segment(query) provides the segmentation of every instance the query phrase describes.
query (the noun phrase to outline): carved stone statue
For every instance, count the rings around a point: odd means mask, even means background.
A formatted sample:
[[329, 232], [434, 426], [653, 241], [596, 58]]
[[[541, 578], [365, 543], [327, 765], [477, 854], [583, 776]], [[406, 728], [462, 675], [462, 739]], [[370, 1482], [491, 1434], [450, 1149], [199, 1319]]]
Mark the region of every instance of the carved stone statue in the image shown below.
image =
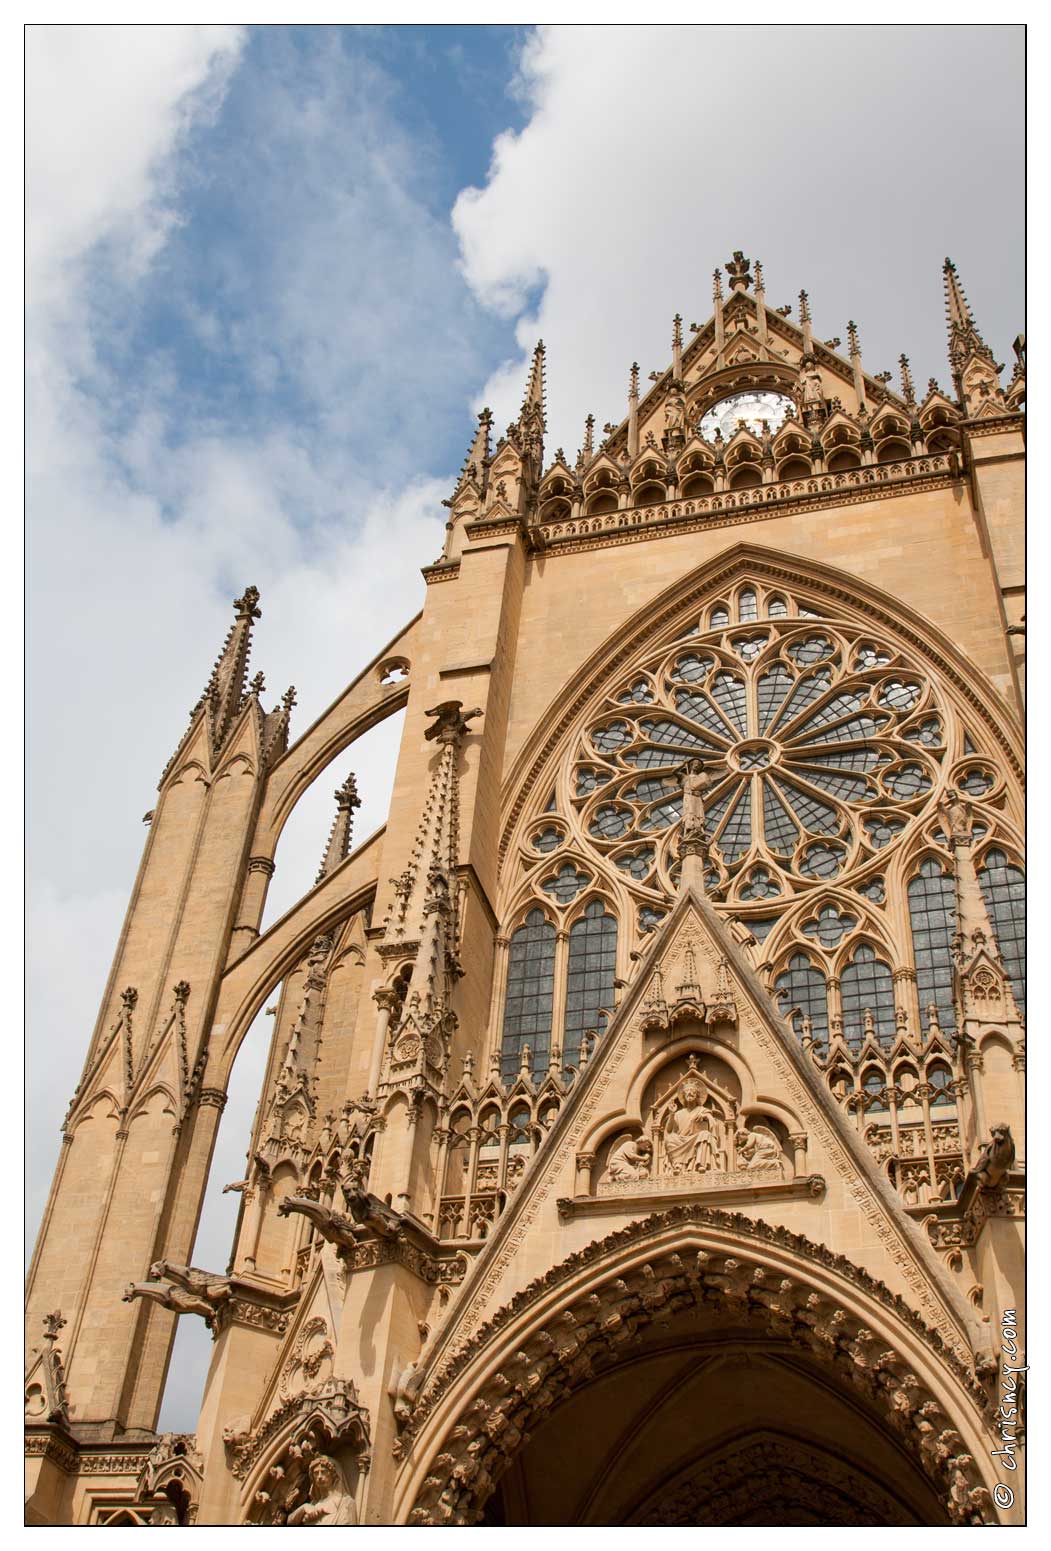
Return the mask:
[[982, 1188], [993, 1187], [1000, 1183], [1015, 1161], [1016, 1151], [1009, 1126], [1003, 1123], [992, 1126], [990, 1141], [985, 1144], [975, 1162], [973, 1172]]
[[320, 1455], [311, 1462], [309, 1475], [310, 1483], [310, 1499], [292, 1510], [287, 1519], [287, 1525], [328, 1525], [339, 1526], [356, 1525], [358, 1521], [354, 1501], [350, 1494], [342, 1468], [336, 1460], [326, 1455]]
[[666, 400], [664, 407], [664, 430], [669, 443], [680, 443], [685, 440], [686, 420], [685, 403], [681, 393], [674, 388]]
[[693, 1171], [696, 1167], [697, 1154], [701, 1131], [708, 1132], [712, 1121], [711, 1113], [701, 1103], [702, 1090], [696, 1082], [687, 1081], [681, 1091], [681, 1104], [669, 1114], [664, 1131], [664, 1149], [670, 1170], [674, 1174]]
[[954, 788], [948, 788], [943, 796], [938, 806], [951, 839], [970, 840], [972, 836], [971, 823], [971, 806]]
[[683, 811], [681, 833], [682, 839], [697, 839], [707, 837], [704, 800], [713, 783], [700, 759], [690, 759], [683, 768], [681, 775], [683, 798]]
[[618, 1180], [644, 1178], [650, 1175], [653, 1147], [648, 1139], [629, 1136], [623, 1139], [610, 1153], [607, 1172], [609, 1180]]
[[724, 1171], [726, 1167], [726, 1155], [721, 1143], [721, 1139], [709, 1113], [704, 1111], [697, 1130], [694, 1157], [694, 1167], [697, 1172]]
[[823, 414], [825, 409], [824, 391], [821, 377], [813, 357], [807, 355], [802, 361], [797, 384], [797, 395], [802, 418], [812, 413]]
[[738, 1165], [741, 1169], [749, 1171], [775, 1170], [784, 1178], [785, 1160], [781, 1145], [774, 1133], [764, 1126], [758, 1125], [749, 1130], [740, 1130], [736, 1133], [735, 1142]]

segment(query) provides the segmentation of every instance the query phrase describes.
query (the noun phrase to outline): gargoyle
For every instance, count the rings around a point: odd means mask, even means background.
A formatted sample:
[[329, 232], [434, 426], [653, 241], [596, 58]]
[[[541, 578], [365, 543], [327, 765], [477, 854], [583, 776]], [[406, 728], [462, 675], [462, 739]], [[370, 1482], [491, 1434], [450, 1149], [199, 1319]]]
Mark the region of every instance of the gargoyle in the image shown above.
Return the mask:
[[999, 1183], [1015, 1162], [1016, 1150], [1009, 1126], [1001, 1123], [992, 1127], [990, 1140], [983, 1147], [976, 1160], [972, 1173], [983, 1188], [995, 1187]]
[[187, 1292], [203, 1299], [214, 1307], [230, 1298], [231, 1290], [229, 1277], [170, 1262], [162, 1259], [150, 1265], [149, 1272], [150, 1280], [164, 1280], [176, 1284]]
[[217, 1330], [218, 1308], [202, 1297], [186, 1292], [183, 1288], [168, 1282], [150, 1282], [128, 1284], [122, 1296], [123, 1301], [132, 1301], [138, 1297], [152, 1301], [177, 1314], [197, 1314], [204, 1318], [210, 1329]]
[[342, 1186], [345, 1203], [354, 1221], [380, 1238], [396, 1238], [400, 1236], [403, 1224], [402, 1216], [372, 1193], [361, 1189], [348, 1178]]
[[294, 1213], [304, 1215], [314, 1226], [322, 1238], [340, 1248], [345, 1249], [353, 1248], [359, 1240], [365, 1236], [364, 1229], [354, 1220], [313, 1199], [302, 1196], [289, 1196], [280, 1202], [277, 1215], [286, 1216]]

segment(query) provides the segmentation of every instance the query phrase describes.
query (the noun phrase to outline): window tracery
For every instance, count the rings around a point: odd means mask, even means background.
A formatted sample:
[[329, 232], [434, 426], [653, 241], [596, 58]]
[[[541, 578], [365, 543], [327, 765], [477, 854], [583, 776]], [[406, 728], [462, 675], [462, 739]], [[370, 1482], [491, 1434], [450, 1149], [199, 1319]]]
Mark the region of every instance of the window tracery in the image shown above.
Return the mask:
[[[518, 866], [505, 876], [504, 907], [521, 923], [532, 899], [545, 904], [560, 943], [546, 1028], [502, 1046], [505, 1080], [519, 1071], [522, 1044], [531, 1044], [533, 1082], [548, 1068], [552, 1047], [568, 1075], [586, 1056], [576, 1041], [602, 1025], [602, 1009], [613, 1007], [616, 973], [631, 979], [631, 962], [666, 917], [677, 888], [682, 769], [689, 758], [700, 757], [712, 781], [704, 806], [711, 845], [705, 885], [716, 909], [749, 929], [761, 976], [903, 1196], [945, 1200], [961, 1162], [952, 1043], [955, 1020], [952, 956], [956, 906], [953, 854], [938, 806], [948, 788], [967, 797], [979, 877], [995, 935], [1019, 1002], [1024, 990], [1023, 876], [1015, 861], [1021, 807], [994, 746], [965, 715], [963, 701], [891, 633], [874, 632], [871, 618], [849, 617], [813, 598], [769, 591], [758, 577], [722, 593], [629, 662], [585, 713], [560, 758], [554, 796], [545, 813], [525, 808], [519, 821]], [[567, 1001], [569, 950], [590, 919], [608, 922], [604, 978], [582, 1010]], [[545, 827], [558, 834], [557, 859], [537, 854]], [[505, 999], [498, 989], [494, 1006], [498, 1044]]]

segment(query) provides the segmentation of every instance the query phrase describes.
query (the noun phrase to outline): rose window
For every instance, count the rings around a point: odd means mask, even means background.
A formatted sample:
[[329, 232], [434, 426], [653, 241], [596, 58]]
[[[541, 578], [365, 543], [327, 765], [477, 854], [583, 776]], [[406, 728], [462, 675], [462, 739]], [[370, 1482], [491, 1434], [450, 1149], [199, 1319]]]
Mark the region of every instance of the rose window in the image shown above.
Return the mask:
[[856, 628], [779, 617], [744, 635], [732, 628], [691, 634], [619, 684], [580, 742], [570, 777], [570, 796], [588, 843], [633, 880], [665, 893], [673, 888], [678, 869], [676, 841], [682, 810], [679, 773], [687, 760], [700, 759], [711, 780], [704, 806], [712, 845], [709, 888], [753, 900], [853, 873], [891, 846], [933, 799], [945, 746], [946, 716], [927, 677], [903, 662], [893, 648]]

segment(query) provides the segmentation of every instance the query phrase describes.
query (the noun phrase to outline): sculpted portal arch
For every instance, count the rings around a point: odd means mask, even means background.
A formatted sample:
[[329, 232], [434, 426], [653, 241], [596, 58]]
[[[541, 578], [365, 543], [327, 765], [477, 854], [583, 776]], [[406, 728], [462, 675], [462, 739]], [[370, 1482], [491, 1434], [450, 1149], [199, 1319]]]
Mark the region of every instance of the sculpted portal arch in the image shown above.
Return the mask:
[[[902, 1301], [843, 1257], [784, 1229], [690, 1202], [635, 1222], [577, 1252], [512, 1299], [423, 1391], [400, 1434], [399, 1453], [406, 1459], [395, 1522], [463, 1524], [481, 1523], [493, 1493], [548, 1418], [627, 1362], [710, 1356], [709, 1341], [725, 1356], [731, 1347], [753, 1366], [793, 1369], [796, 1385], [813, 1385], [813, 1404], [852, 1408], [859, 1439], [871, 1432], [888, 1462], [882, 1481], [873, 1480], [872, 1517], [851, 1522], [996, 1523], [984, 1456], [983, 1423], [993, 1408], [984, 1387]], [[642, 1481], [628, 1519], [582, 1518], [579, 1522], [683, 1522], [662, 1517], [655, 1483]], [[836, 1453], [814, 1424], [800, 1415], [789, 1441], [794, 1449]], [[694, 1475], [701, 1474], [733, 1443], [755, 1445], [751, 1431], [736, 1435], [734, 1417], [728, 1414], [711, 1459], [693, 1461]], [[886, 1517], [890, 1500], [905, 1518]], [[680, 1458], [671, 1474], [688, 1475]]]

